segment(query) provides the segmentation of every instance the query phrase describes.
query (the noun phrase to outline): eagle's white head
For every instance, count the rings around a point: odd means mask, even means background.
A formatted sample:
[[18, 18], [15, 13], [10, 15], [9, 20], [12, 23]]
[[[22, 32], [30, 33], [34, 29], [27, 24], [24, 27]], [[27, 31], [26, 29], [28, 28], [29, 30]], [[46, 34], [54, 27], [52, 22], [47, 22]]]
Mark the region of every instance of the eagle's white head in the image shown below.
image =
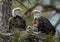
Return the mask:
[[[17, 15], [21, 16], [20, 12], [22, 9], [20, 7], [15, 8], [12, 10], [12, 16], [15, 17]], [[20, 11], [19, 11], [20, 10]]]
[[33, 10], [34, 17], [35, 18], [33, 19], [38, 18], [42, 16], [42, 14], [40, 10]]

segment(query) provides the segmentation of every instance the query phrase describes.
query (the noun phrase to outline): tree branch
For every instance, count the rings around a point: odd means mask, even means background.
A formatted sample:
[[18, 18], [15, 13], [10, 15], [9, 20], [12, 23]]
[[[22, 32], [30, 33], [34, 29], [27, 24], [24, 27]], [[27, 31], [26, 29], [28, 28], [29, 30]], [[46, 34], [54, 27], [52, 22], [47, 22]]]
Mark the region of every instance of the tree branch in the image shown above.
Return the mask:
[[23, 3], [17, 0], [15, 1], [19, 2], [24, 8], [28, 9]]
[[40, 4], [35, 4], [35, 5], [27, 10], [24, 14], [27, 15], [27, 13], [31, 12], [35, 7], [39, 5]]
[[57, 13], [60, 13], [60, 9], [58, 9], [54, 6], [48, 5], [43, 5], [43, 8], [47, 10], [46, 11], [50, 10], [49, 8], [53, 9], [52, 10], [56, 10]]

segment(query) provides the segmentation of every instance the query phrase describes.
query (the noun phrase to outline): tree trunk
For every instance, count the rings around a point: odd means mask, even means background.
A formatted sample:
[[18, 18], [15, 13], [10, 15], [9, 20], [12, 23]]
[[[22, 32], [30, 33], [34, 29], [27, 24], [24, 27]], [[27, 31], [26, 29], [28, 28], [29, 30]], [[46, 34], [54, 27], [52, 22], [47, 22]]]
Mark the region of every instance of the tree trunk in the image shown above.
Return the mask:
[[3, 0], [3, 9], [2, 7], [3, 18], [2, 17], [3, 24], [6, 28], [8, 24], [8, 20], [11, 16], [11, 3], [7, 0]]

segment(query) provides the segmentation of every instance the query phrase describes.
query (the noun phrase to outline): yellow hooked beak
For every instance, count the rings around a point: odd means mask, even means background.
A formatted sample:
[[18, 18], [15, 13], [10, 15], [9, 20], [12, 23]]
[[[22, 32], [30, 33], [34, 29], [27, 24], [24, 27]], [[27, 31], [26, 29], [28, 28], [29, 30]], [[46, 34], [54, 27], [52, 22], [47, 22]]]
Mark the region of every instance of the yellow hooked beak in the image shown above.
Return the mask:
[[24, 10], [22, 9], [20, 9], [20, 12], [24, 12]]
[[35, 14], [37, 12], [33, 10], [31, 14]]
[[33, 9], [32, 14], [39, 13], [42, 11], [38, 10], [34, 10]]
[[24, 9], [20, 9], [20, 12], [23, 16], [25, 11]]

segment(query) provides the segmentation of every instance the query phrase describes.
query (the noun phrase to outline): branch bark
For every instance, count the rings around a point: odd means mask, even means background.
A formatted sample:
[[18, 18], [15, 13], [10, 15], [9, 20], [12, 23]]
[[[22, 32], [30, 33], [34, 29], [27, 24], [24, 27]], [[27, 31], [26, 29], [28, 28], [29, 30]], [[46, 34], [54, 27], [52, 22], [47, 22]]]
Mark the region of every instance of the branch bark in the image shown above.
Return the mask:
[[30, 8], [28, 8], [24, 5], [23, 4], [23, 3], [17, 0], [16, 1], [18, 2], [24, 7], [27, 9], [24, 14], [27, 15], [27, 13], [30, 13], [33, 9], [39, 5], [43, 6], [44, 10], [42, 11], [50, 11], [49, 7], [50, 8], [52, 9], [50, 10], [56, 10], [57, 13], [60, 13], [60, 9], [58, 9], [54, 6], [48, 5], [44, 5], [40, 3], [39, 4], [37, 0], [35, 4], [35, 5]]
[[19, 2], [24, 8], [28, 9], [23, 3], [17, 0], [15, 1]]
[[39, 5], [40, 4], [35, 4], [34, 6], [30, 8], [26, 11], [25, 12], [24, 14], [27, 15], [27, 13], [30, 13], [35, 7]]
[[58, 9], [54, 6], [48, 5], [43, 5], [43, 8], [46, 9], [45, 11], [51, 10], [48, 8], [51, 8], [52, 10], [56, 10], [57, 13], [60, 13], [60, 9]]

